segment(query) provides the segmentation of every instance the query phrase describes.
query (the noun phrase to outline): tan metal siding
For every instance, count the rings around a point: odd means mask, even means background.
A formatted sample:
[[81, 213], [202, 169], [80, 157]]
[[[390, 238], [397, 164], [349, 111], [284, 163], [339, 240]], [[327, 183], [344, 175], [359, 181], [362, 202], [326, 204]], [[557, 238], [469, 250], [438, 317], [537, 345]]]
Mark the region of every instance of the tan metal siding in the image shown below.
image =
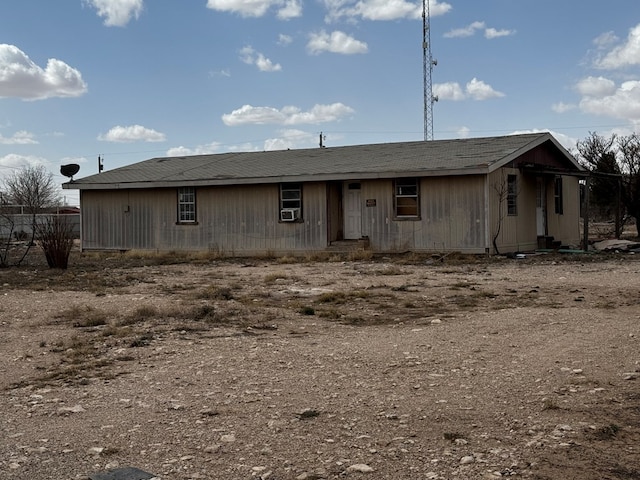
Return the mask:
[[[504, 168], [489, 174], [489, 190], [491, 218], [490, 227], [491, 250], [495, 253], [492, 245], [497, 232], [496, 244], [500, 253], [532, 250], [537, 247], [536, 220], [536, 182], [534, 177], [523, 175], [519, 169]], [[507, 188], [507, 175], [517, 175], [517, 215], [508, 215], [506, 195], [500, 204], [499, 190]]]
[[394, 218], [394, 185], [392, 180], [365, 181], [362, 186], [363, 202], [375, 199], [375, 207], [363, 207], [363, 235], [368, 236], [373, 250], [394, 252], [411, 250], [416, 251], [433, 251], [454, 250], [472, 253], [483, 253], [485, 249], [484, 192], [483, 176], [423, 178], [420, 182], [420, 218], [416, 220], [400, 219]]
[[581, 244], [579, 220], [580, 216], [580, 194], [579, 179], [576, 177], [562, 176], [563, 188], [563, 214], [555, 214], [553, 179], [549, 182], [549, 187], [547, 190], [548, 216], [547, 218], [548, 234], [553, 237], [564, 245], [575, 247], [579, 247]]
[[196, 189], [196, 224], [177, 224], [177, 194], [175, 189], [96, 191], [82, 191], [83, 249], [199, 250], [216, 250], [226, 254], [258, 253], [315, 250], [326, 247], [326, 191], [324, 183], [310, 183], [303, 186], [303, 222], [279, 222], [279, 188], [277, 184], [252, 186], [244, 188], [232, 187], [204, 187]]
[[[530, 251], [538, 248], [536, 200], [536, 175], [524, 173], [517, 169], [504, 168], [489, 175], [489, 187], [491, 218], [491, 240], [497, 230], [502, 215], [502, 222], [499, 235], [496, 242], [500, 253], [519, 251]], [[566, 245], [580, 245], [579, 221], [579, 183], [578, 178], [570, 176], [563, 176], [563, 187], [564, 207], [562, 215], [556, 214], [554, 208], [554, 196], [553, 175], [541, 175], [545, 186], [546, 198], [546, 225], [547, 235]], [[494, 186], [506, 181], [506, 177], [510, 174], [517, 175], [518, 181], [517, 215], [512, 216], [506, 215], [506, 199], [500, 207], [498, 197]]]

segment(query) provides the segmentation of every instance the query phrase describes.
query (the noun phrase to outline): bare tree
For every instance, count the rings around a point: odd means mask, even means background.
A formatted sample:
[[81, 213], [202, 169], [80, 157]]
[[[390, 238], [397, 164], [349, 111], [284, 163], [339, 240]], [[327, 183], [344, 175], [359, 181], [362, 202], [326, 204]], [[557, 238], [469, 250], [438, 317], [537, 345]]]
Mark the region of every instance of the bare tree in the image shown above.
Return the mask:
[[622, 136], [617, 138], [617, 142], [619, 153], [619, 161], [623, 175], [622, 179], [623, 185], [622, 193], [623, 201], [627, 215], [635, 219], [636, 227], [636, 233], [640, 238], [640, 136], [635, 133], [628, 136]]
[[[37, 231], [37, 214], [43, 212], [46, 208], [56, 206], [59, 202], [59, 196], [51, 173], [46, 170], [44, 166], [28, 166], [6, 177], [3, 182], [4, 195], [10, 199], [12, 204], [19, 207], [20, 211], [30, 215], [31, 231], [22, 253], [13, 265], [19, 266], [25, 258], [34, 242]], [[10, 243], [12, 239], [11, 234], [3, 239], [3, 244], [1, 250], [4, 254], [0, 256], [0, 265], [9, 266], [9, 257]], [[2, 216], [5, 222], [10, 229], [11, 233], [15, 233], [13, 220], [16, 211], [15, 207], [11, 210], [6, 210]]]
[[[614, 217], [619, 218], [620, 214], [618, 200], [619, 179], [615, 177], [621, 173], [616, 152], [616, 135], [606, 138], [591, 131], [589, 137], [577, 143], [580, 162], [593, 173], [589, 183], [590, 192], [589, 193], [590, 215], [600, 220]], [[621, 233], [619, 224], [615, 233], [618, 238]]]
[[[509, 175], [506, 175], [504, 171], [502, 172], [500, 180], [493, 183], [493, 188], [495, 192], [498, 203], [498, 209], [496, 221], [496, 226], [492, 236], [492, 243], [496, 254], [500, 254], [497, 244], [497, 241], [501, 233], [503, 224], [505, 219], [509, 213], [510, 205], [510, 199], [517, 202], [517, 198], [519, 193], [519, 189], [516, 182], [509, 182]], [[517, 208], [517, 204], [513, 204], [511, 208]]]

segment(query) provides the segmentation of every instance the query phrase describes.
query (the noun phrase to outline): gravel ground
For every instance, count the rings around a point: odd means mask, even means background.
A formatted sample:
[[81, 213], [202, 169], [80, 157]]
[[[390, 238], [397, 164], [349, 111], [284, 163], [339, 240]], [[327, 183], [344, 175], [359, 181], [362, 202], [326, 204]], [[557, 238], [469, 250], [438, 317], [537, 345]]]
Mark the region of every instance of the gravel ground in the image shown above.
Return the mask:
[[117, 468], [136, 467], [163, 479], [488, 479], [508, 477], [532, 479], [640, 479], [640, 259], [632, 255], [557, 256], [547, 255], [515, 260], [406, 258], [367, 259], [344, 261], [206, 260], [167, 264], [151, 258], [76, 257], [64, 273], [35, 266], [0, 270], [0, 479], [81, 479]]

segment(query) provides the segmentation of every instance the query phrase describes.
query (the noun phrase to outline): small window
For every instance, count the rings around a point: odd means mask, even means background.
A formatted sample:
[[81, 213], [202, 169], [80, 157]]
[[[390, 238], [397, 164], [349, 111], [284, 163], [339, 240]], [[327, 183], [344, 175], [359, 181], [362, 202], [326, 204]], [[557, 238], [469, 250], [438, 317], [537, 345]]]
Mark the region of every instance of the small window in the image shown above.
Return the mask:
[[291, 212], [294, 216], [294, 220], [300, 220], [302, 217], [302, 183], [285, 183], [280, 185], [280, 196], [279, 205], [281, 218], [282, 220], [282, 211]]
[[196, 223], [196, 199], [195, 188], [191, 187], [183, 187], [178, 189], [178, 223]]
[[562, 177], [556, 177], [554, 183], [554, 194], [555, 214], [563, 214], [563, 184]]
[[418, 180], [414, 178], [409, 178], [407, 179], [399, 179], [395, 181], [395, 195], [394, 199], [395, 203], [395, 213], [397, 218], [417, 218], [419, 215], [419, 187]]
[[507, 214], [513, 216], [517, 215], [517, 175], [507, 175]]

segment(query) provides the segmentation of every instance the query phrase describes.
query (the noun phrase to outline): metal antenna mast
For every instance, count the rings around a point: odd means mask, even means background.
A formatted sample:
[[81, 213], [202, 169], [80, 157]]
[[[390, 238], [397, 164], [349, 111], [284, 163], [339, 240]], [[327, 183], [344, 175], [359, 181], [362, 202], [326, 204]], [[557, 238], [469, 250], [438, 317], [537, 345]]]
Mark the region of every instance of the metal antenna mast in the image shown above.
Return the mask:
[[433, 140], [433, 105], [438, 99], [432, 92], [432, 74], [433, 66], [437, 65], [437, 61], [433, 59], [431, 50], [430, 31], [430, 13], [429, 0], [423, 0], [423, 77], [424, 99], [424, 141]]

